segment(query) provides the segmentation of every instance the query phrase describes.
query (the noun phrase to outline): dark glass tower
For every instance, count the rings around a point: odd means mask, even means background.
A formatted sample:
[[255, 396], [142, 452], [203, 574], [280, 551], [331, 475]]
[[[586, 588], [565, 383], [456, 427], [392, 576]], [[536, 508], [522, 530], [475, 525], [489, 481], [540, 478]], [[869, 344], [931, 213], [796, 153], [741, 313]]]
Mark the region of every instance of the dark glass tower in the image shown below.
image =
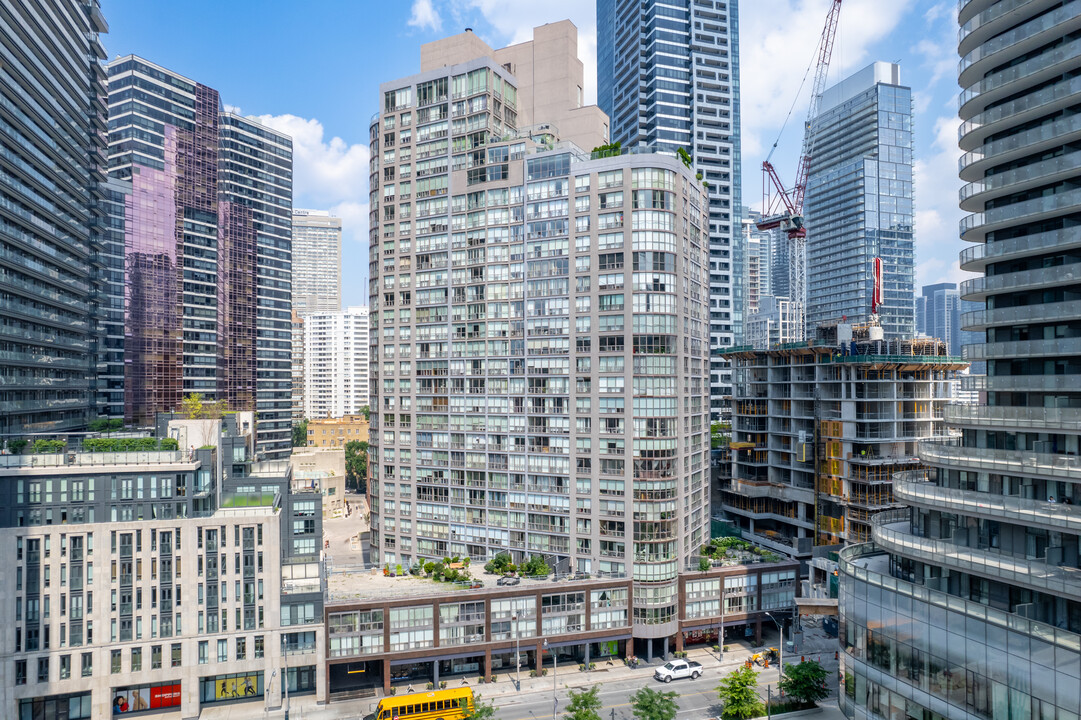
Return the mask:
[[96, 0], [0, 1], [0, 179], [0, 434], [17, 434], [81, 428], [96, 412], [97, 400], [92, 380], [96, 374], [98, 343], [96, 337], [100, 295], [93, 264], [102, 248], [105, 126], [104, 72], [99, 62], [106, 55], [97, 35], [109, 31]]
[[217, 91], [133, 55], [110, 63], [110, 174], [132, 184], [125, 218], [126, 288], [126, 417], [137, 423], [151, 422], [156, 413], [180, 408], [183, 396], [198, 392], [208, 400], [223, 400], [231, 410], [257, 410], [256, 454], [259, 459], [289, 454], [291, 385], [290, 366], [292, 151], [291, 138], [224, 110]]
[[742, 335], [743, 308], [740, 167], [738, 4], [735, 0], [597, 0], [598, 105], [610, 116], [610, 139], [626, 147], [645, 143], [667, 152], [685, 149], [709, 186], [711, 394], [711, 417], [716, 420], [731, 413], [732, 380], [730, 367], [718, 351], [737, 342]]

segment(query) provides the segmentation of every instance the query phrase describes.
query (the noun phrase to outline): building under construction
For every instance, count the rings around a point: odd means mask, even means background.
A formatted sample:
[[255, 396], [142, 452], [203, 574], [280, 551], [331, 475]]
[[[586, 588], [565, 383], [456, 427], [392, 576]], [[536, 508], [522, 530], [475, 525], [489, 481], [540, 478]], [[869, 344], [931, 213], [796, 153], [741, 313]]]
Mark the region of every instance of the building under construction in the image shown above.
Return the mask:
[[933, 339], [894, 340], [870, 339], [881, 333], [879, 327], [840, 324], [818, 327], [817, 338], [758, 351], [746, 345], [725, 352], [735, 371], [731, 478], [721, 490], [725, 511], [747, 538], [806, 562], [815, 546], [869, 541], [871, 516], [897, 506], [892, 491], [893, 473], [918, 468], [917, 444], [947, 437], [942, 407], [950, 401], [950, 379], [967, 364], [957, 357], [949, 356], [947, 343]]

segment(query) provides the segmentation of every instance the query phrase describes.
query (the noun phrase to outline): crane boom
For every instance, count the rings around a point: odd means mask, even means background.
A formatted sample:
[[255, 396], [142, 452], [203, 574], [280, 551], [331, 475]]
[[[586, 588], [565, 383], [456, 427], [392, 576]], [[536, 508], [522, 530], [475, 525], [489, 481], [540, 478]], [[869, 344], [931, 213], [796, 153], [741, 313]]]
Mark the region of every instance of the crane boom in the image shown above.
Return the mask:
[[837, 30], [842, 0], [832, 0], [816, 53], [816, 68], [795, 182], [791, 189], [786, 189], [776, 170], [767, 158], [763, 163], [763, 219], [755, 224], [759, 230], [782, 229], [792, 243], [789, 269], [790, 293], [793, 304], [793, 320], [800, 340], [805, 335], [806, 273], [806, 230], [803, 219], [803, 207], [810, 161], [814, 151], [814, 134], [811, 130], [811, 124], [818, 112], [821, 95], [825, 88]]
[[818, 59], [805, 128], [802, 152], [793, 189], [795, 197], [794, 204], [802, 212], [803, 203], [810, 160], [813, 155], [815, 134], [811, 132], [811, 122], [817, 116], [822, 94], [826, 88], [826, 83], [837, 31], [842, 0], [833, 0], [826, 20], [818, 50]]

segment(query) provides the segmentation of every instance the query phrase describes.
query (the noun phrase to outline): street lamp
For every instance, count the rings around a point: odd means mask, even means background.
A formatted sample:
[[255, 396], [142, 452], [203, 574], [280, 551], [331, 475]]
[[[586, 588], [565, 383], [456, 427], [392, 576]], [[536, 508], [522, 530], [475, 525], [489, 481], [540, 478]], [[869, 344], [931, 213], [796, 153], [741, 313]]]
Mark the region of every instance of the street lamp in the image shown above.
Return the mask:
[[783, 625], [769, 612], [763, 613], [768, 616], [777, 624], [779, 632], [779, 651], [778, 668], [779, 678], [783, 676], [783, 650], [784, 646]]
[[264, 718], [268, 716], [269, 706], [268, 708], [270, 691], [272, 687], [273, 681], [277, 674], [277, 670], [274, 670], [269, 681], [264, 689]]
[[[556, 720], [556, 716], [558, 703], [556, 696], [557, 684], [556, 674], [557, 668], [557, 658], [554, 646], [553, 645], [550, 649], [553, 662], [553, 720]], [[549, 644], [546, 638], [543, 641], [543, 645], [544, 649], [549, 649]]]
[[518, 614], [512, 614], [512, 622], [514, 631], [516, 647], [516, 681], [518, 693], [521, 691], [520, 674], [520, 638], [518, 630]]

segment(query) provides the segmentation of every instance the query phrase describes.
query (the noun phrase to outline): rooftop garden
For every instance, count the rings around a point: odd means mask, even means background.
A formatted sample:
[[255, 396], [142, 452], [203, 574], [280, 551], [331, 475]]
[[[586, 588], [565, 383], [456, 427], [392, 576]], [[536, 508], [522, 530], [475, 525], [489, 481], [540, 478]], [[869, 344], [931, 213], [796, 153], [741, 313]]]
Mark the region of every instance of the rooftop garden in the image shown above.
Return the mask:
[[701, 547], [700, 569], [705, 570], [712, 566], [746, 564], [764, 562], [778, 562], [782, 560], [781, 556], [757, 546], [745, 540], [735, 537], [712, 538], [709, 542]]

